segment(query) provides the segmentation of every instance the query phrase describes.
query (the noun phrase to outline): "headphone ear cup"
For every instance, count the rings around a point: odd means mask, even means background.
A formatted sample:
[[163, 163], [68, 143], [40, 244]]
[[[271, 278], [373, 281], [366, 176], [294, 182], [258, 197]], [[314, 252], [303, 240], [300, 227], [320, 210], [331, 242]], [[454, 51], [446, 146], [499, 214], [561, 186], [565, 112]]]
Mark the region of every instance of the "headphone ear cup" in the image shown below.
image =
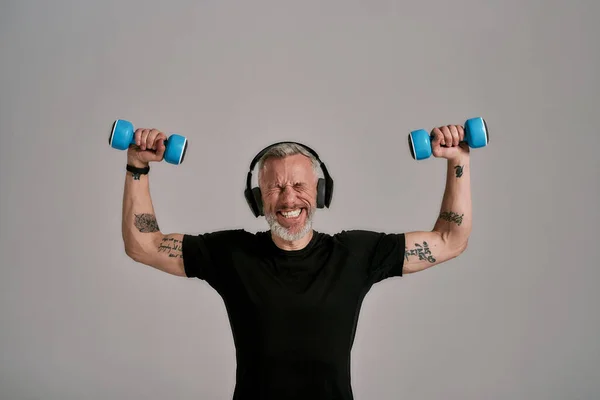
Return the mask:
[[260, 212], [257, 207], [257, 205], [254, 198], [254, 194], [252, 190], [248, 189], [246, 189], [245, 191], [244, 189], [244, 194], [246, 201], [252, 212], [255, 217], [258, 217]]
[[323, 178], [319, 178], [317, 185], [317, 208], [324, 208], [325, 206], [326, 192], [326, 183], [324, 179]]
[[264, 215], [263, 210], [262, 195], [259, 187], [256, 187], [252, 189], [252, 193], [254, 202], [256, 209], [256, 216], [260, 216]]
[[334, 181], [330, 177], [325, 180], [325, 206], [330, 207], [333, 195]]

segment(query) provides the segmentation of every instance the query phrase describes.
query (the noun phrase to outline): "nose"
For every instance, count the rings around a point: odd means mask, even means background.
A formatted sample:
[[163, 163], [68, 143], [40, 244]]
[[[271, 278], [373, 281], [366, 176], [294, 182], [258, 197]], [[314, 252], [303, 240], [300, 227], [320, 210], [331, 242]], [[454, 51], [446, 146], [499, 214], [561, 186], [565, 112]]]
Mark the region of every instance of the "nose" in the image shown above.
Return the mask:
[[287, 185], [282, 188], [281, 197], [283, 203], [287, 205], [290, 205], [294, 203], [295, 199], [295, 193], [293, 189], [290, 185]]

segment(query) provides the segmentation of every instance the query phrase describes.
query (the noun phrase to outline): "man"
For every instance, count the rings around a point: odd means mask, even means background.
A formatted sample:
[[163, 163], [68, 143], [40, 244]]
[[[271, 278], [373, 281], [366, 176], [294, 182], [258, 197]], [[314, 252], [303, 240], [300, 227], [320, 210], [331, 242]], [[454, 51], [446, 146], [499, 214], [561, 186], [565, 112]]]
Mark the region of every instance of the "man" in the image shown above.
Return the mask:
[[165, 134], [155, 129], [138, 129], [135, 133], [136, 146], [131, 146], [128, 153], [123, 206], [122, 232], [127, 255], [136, 261], [174, 275], [203, 279], [220, 294], [225, 303], [232, 329], [237, 361], [236, 385], [233, 398], [242, 400], [251, 399], [353, 399], [350, 377], [350, 355], [361, 303], [372, 285], [385, 279], [424, 270], [458, 256], [466, 249], [471, 229], [471, 208], [469, 162], [469, 148], [460, 142], [465, 137], [462, 126], [444, 126], [433, 130], [433, 156], [447, 159], [446, 188], [433, 230], [402, 233], [387, 233], [353, 230], [330, 235], [314, 230], [312, 226], [315, 209], [328, 206], [332, 192], [332, 182], [315, 153], [297, 143], [279, 144], [264, 151], [258, 163], [259, 188], [246, 190], [247, 200], [255, 215], [264, 215], [270, 229], [264, 232], [252, 233], [241, 230], [226, 230], [201, 234], [163, 233], [159, 228], [149, 192], [147, 168], [151, 162], [159, 162], [163, 159]]

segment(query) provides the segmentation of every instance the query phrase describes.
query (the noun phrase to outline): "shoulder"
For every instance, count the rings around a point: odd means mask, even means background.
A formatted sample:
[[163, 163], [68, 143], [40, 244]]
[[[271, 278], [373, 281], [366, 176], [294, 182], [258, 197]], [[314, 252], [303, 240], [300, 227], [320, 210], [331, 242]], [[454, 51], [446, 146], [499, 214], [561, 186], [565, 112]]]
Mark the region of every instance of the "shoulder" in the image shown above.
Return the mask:
[[186, 275], [189, 277], [197, 277], [208, 281], [215, 285], [230, 269], [229, 267], [233, 254], [249, 254], [256, 245], [259, 235], [247, 231], [243, 229], [226, 229], [194, 234], [184, 234], [181, 249]]
[[375, 254], [401, 252], [405, 246], [405, 233], [401, 233], [385, 232], [373, 230], [359, 229], [353, 229], [349, 230], [343, 230], [331, 236], [333, 244], [344, 248], [350, 253], [356, 256], [361, 257], [365, 256], [369, 257]]
[[188, 248], [193, 247], [222, 248], [229, 248], [252, 245], [259, 239], [261, 233], [253, 233], [239, 227], [238, 229], [226, 229], [200, 233], [192, 234], [185, 234], [183, 238], [183, 246]]
[[350, 246], [363, 246], [376, 245], [388, 241], [395, 241], [399, 240], [404, 242], [405, 238], [405, 233], [395, 233], [378, 231], [361, 229], [353, 229], [351, 230], [343, 230], [333, 235], [334, 240], [342, 244]]
[[359, 229], [354, 229], [350, 230], [344, 230], [332, 236], [339, 247], [343, 245], [347, 254], [351, 256], [353, 264], [360, 266], [358, 269], [365, 272], [367, 277], [367, 282], [372, 284], [393, 276], [402, 276], [402, 270], [404, 262], [405, 233], [385, 232], [373, 230]]

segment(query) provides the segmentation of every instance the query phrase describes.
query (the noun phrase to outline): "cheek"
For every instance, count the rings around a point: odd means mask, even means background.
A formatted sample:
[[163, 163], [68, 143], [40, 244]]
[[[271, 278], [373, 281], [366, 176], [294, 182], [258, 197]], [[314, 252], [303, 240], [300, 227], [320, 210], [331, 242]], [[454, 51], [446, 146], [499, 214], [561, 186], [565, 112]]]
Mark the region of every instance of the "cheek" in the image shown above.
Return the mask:
[[263, 207], [266, 209], [271, 209], [275, 207], [277, 203], [278, 200], [276, 195], [265, 195], [267, 196], [263, 196]]
[[300, 198], [304, 201], [312, 205], [316, 204], [316, 198], [317, 192], [315, 191], [308, 191], [310, 192], [305, 192], [300, 195]]

